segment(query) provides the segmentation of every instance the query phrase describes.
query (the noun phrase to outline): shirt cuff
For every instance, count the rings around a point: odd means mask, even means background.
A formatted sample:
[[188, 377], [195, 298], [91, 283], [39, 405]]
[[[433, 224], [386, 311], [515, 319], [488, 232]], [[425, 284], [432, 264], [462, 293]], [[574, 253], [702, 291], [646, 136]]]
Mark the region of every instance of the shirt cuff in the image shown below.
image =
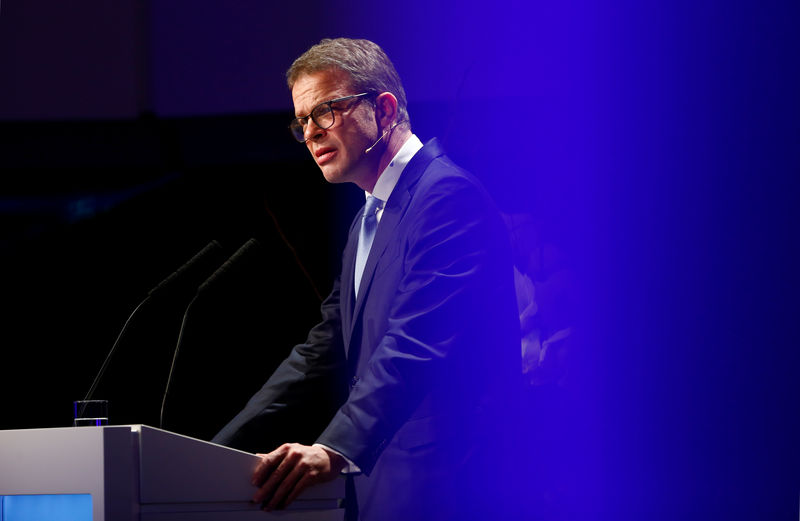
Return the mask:
[[324, 444], [314, 443], [313, 446], [323, 448], [328, 451], [332, 452], [344, 458], [348, 465], [342, 469], [341, 474], [360, 474], [361, 472], [360, 468], [348, 458], [344, 455], [338, 451]]

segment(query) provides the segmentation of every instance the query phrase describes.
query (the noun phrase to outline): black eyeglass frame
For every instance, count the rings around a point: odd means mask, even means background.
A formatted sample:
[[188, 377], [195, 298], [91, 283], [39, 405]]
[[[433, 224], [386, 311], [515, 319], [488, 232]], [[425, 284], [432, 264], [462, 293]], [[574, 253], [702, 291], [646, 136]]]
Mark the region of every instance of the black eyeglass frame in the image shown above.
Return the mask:
[[[377, 95], [373, 92], [363, 92], [363, 93], [341, 97], [320, 103], [313, 108], [307, 116], [294, 118], [290, 123], [288, 127], [293, 137], [300, 143], [304, 143], [308, 140], [300, 137], [305, 135], [305, 127], [307, 126], [309, 117], [322, 131], [331, 127], [335, 122], [335, 112], [332, 105], [339, 102], [371, 95]], [[325, 114], [330, 112], [332, 116], [330, 124], [323, 126], [317, 120], [314, 114], [320, 107], [328, 104], [328, 110]]]

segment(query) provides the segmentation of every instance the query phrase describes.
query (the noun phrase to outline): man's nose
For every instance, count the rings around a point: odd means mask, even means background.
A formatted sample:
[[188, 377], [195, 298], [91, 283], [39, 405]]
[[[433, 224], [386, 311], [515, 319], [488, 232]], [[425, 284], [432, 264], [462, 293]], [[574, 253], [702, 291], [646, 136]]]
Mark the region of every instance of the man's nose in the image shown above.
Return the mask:
[[313, 120], [314, 119], [309, 118], [309, 120], [305, 127], [304, 132], [304, 137], [306, 142], [317, 139], [323, 134], [324, 130], [319, 127]]

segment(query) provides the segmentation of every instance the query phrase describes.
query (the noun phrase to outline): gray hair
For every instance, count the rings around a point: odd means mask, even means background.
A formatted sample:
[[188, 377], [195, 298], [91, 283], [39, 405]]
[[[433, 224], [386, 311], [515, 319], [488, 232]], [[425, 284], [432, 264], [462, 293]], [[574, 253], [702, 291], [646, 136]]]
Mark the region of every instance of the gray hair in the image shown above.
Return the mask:
[[391, 93], [398, 99], [398, 124], [410, 122], [407, 107], [407, 98], [398, 73], [385, 52], [376, 44], [368, 40], [361, 39], [337, 38], [322, 40], [296, 59], [286, 73], [287, 83], [290, 89], [300, 76], [338, 68], [349, 76], [352, 88], [357, 92]]

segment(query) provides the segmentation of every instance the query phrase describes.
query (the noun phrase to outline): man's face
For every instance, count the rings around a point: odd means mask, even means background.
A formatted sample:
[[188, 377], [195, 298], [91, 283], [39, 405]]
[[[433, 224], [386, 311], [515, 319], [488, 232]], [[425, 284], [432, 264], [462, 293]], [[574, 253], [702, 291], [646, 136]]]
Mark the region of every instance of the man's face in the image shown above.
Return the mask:
[[[353, 182], [363, 189], [371, 190], [378, 176], [378, 155], [372, 156], [364, 152], [374, 142], [378, 133], [372, 106], [361, 97], [334, 105], [335, 123], [327, 129], [321, 129], [309, 118], [305, 133], [307, 146], [327, 181], [332, 183]], [[292, 95], [296, 117], [306, 116], [319, 104], [333, 99], [356, 94], [350, 87], [347, 75], [343, 72], [335, 69], [301, 76], [293, 84]]]

